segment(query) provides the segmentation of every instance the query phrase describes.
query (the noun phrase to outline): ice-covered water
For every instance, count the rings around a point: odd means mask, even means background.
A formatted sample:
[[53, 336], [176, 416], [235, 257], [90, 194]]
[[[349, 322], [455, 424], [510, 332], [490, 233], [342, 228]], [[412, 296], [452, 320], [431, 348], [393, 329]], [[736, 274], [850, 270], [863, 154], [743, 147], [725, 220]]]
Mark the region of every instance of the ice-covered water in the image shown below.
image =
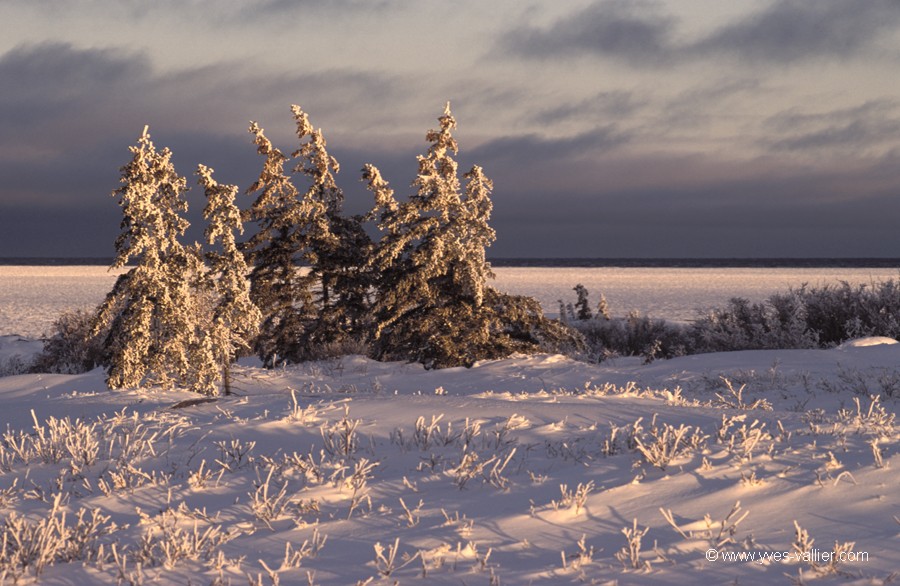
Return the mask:
[[117, 277], [122, 271], [114, 271], [102, 266], [0, 266], [0, 335], [15, 334], [30, 338], [40, 337], [49, 331], [55, 319], [64, 311], [82, 308], [92, 308], [99, 304], [114, 284]]
[[[613, 315], [622, 316], [635, 309], [643, 314], [675, 321], [689, 321], [696, 318], [699, 311], [722, 305], [731, 297], [740, 296], [759, 302], [771, 294], [804, 284], [819, 285], [845, 280], [852, 283], [866, 283], [898, 277], [897, 269], [854, 268], [626, 268], [612, 267], [578, 268], [500, 267], [493, 269], [497, 277], [493, 284], [503, 291], [534, 296], [550, 316], [558, 313], [558, 301], [575, 302], [574, 285], [581, 283], [589, 290], [592, 307], [596, 306], [601, 291], [606, 297]], [[102, 266], [0, 266], [0, 335], [14, 334], [35, 338], [48, 332], [55, 318], [64, 310], [95, 307], [110, 289], [119, 273]]]
[[575, 302], [573, 286], [583, 284], [589, 291], [591, 305], [594, 310], [602, 292], [606, 296], [612, 316], [623, 316], [635, 309], [644, 315], [682, 322], [695, 320], [699, 313], [726, 304], [731, 297], [742, 297], [754, 301], [762, 301], [772, 294], [807, 284], [815, 286], [846, 281], [852, 284], [868, 283], [898, 278], [898, 270], [887, 268], [728, 268], [717, 267], [695, 268], [673, 267], [595, 267], [583, 268], [502, 267], [493, 269], [496, 275], [495, 285], [506, 292], [534, 296], [548, 315], [557, 316], [559, 312], [559, 300]]

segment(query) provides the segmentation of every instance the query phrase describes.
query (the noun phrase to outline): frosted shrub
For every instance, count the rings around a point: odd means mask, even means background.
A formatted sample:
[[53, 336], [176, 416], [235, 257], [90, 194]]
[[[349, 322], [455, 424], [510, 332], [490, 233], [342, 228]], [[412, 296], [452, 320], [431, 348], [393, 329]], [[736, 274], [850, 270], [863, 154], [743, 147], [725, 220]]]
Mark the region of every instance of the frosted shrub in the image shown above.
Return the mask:
[[804, 300], [807, 317], [807, 323], [810, 330], [818, 333], [820, 343], [826, 346], [836, 344], [848, 339], [865, 336], [877, 336], [900, 337], [900, 322], [896, 319], [900, 312], [900, 282], [890, 279], [886, 281], [869, 284], [851, 285], [846, 281], [817, 288], [802, 287], [795, 292]]
[[747, 299], [732, 298], [725, 308], [714, 310], [698, 319], [691, 327], [690, 333], [697, 351], [711, 352], [750, 349], [803, 348], [830, 347], [849, 339], [867, 336], [900, 337], [900, 323], [896, 316], [900, 315], [900, 284], [892, 279], [883, 282], [853, 286], [846, 282], [814, 288], [805, 286], [772, 296], [762, 303], [750, 303]]
[[570, 568], [574, 570], [578, 570], [593, 562], [594, 546], [586, 546], [586, 536], [584, 533], [581, 538], [576, 544], [578, 551], [567, 556], [565, 551], [561, 551], [562, 566], [565, 571]]
[[852, 552], [855, 545], [854, 542], [835, 542], [826, 562], [818, 556], [811, 556], [815, 539], [811, 538], [807, 530], [803, 529], [795, 519], [794, 524], [794, 539], [791, 545], [793, 553], [797, 559], [805, 563], [818, 574], [822, 575], [837, 574], [841, 572], [838, 566], [847, 553]]
[[40, 576], [45, 567], [52, 564], [63, 549], [65, 537], [64, 520], [59, 517], [54, 509], [48, 517], [37, 522], [32, 522], [11, 512], [0, 529], [3, 547], [0, 556], [2, 575], [17, 577], [29, 570], [33, 571], [36, 576]]
[[493, 461], [489, 460], [485, 462], [481, 459], [476, 451], [464, 453], [458, 466], [453, 470], [455, 483], [460, 490], [464, 489], [467, 483], [472, 479], [482, 474], [486, 466]]
[[46, 567], [58, 562], [97, 561], [102, 551], [101, 538], [117, 530], [117, 525], [110, 523], [110, 517], [102, 514], [97, 510], [90, 511], [79, 509], [72, 524], [68, 522], [66, 513], [62, 509], [62, 493], [54, 496], [50, 510], [46, 516], [35, 522], [11, 512], [0, 526], [0, 583], [6, 583], [5, 578], [12, 578], [13, 583], [30, 570], [39, 577]]
[[896, 413], [892, 413], [885, 409], [879, 396], [874, 395], [869, 397], [869, 406], [864, 409], [859, 397], [854, 397], [855, 410], [841, 409], [838, 413], [838, 420], [846, 425], [856, 427], [856, 433], [874, 435], [880, 437], [888, 438], [893, 435], [895, 428]]
[[418, 553], [413, 555], [405, 554], [398, 561], [397, 556], [399, 549], [399, 538], [396, 538], [393, 544], [386, 547], [379, 542], [374, 544], [375, 556], [375, 566], [380, 574], [385, 577], [389, 577], [396, 571], [410, 564], [418, 557]]
[[444, 415], [442, 414], [437, 416], [432, 415], [430, 423], [426, 423], [425, 417], [421, 416], [416, 420], [412, 441], [422, 452], [428, 450], [433, 442], [441, 443], [445, 445], [453, 440], [441, 433], [441, 427], [439, 423]]
[[70, 374], [84, 373], [104, 363], [104, 352], [102, 336], [94, 336], [91, 332], [95, 313], [84, 310], [75, 310], [63, 313], [53, 323], [53, 332], [45, 341], [41, 353], [36, 356], [30, 369], [35, 372]]
[[305, 455], [300, 455], [295, 452], [289, 455], [285, 455], [280, 465], [281, 473], [289, 472], [298, 475], [308, 484], [316, 485], [324, 482], [326, 475], [325, 471], [323, 467], [324, 452], [322, 452], [318, 461], [316, 461], [315, 455], [311, 452]]
[[796, 348], [814, 348], [820, 343], [815, 331], [811, 330], [806, 321], [806, 313], [803, 298], [793, 293], [786, 295], [774, 296], [764, 303], [752, 303], [742, 298], [732, 298], [725, 308], [712, 310], [695, 321], [690, 330], [690, 334], [698, 351], [713, 352], [752, 349]]
[[16, 354], [0, 360], [0, 377], [24, 374], [30, 371], [36, 371], [40, 372], [40, 370], [36, 369], [33, 363], [27, 361], [21, 356]]
[[318, 408], [314, 405], [309, 405], [305, 407], [301, 407], [297, 399], [295, 390], [290, 388], [291, 394], [291, 401], [290, 410], [285, 420], [302, 424], [308, 424], [318, 419], [319, 413]]
[[634, 439], [637, 449], [642, 455], [646, 462], [664, 471], [672, 460], [692, 453], [702, 448], [708, 438], [697, 429], [691, 432], [691, 427], [683, 424], [678, 427], [668, 424], [657, 425], [654, 419], [649, 434], [636, 435]]
[[253, 441], [243, 442], [238, 439], [233, 439], [227, 442], [223, 441], [215, 442], [220, 451], [220, 459], [215, 460], [222, 468], [233, 471], [253, 461], [253, 457], [250, 455], [257, 443]]
[[147, 485], [154, 485], [169, 481], [166, 476], [155, 471], [147, 472], [141, 468], [129, 462], [118, 462], [106, 471], [97, 482], [98, 487], [104, 495], [108, 496], [114, 493], [126, 491], [130, 492]]
[[655, 319], [633, 312], [625, 318], [608, 319], [603, 317], [593, 319], [572, 321], [569, 325], [580, 333], [584, 338], [588, 353], [592, 358], [601, 360], [606, 356], [614, 355], [625, 356], [640, 356], [666, 359], [691, 353], [691, 343], [685, 332], [685, 328], [681, 325], [668, 323], [660, 319]]
[[367, 487], [368, 485], [368, 480], [372, 478], [372, 473], [379, 464], [378, 462], [371, 462], [364, 458], [354, 462], [354, 467], [352, 472], [348, 477], [344, 479], [343, 484], [351, 489], [351, 501], [348, 515], [348, 519], [351, 518], [356, 509], [364, 502], [368, 502], [371, 509], [371, 501]]
[[217, 525], [210, 525], [201, 530], [199, 522], [195, 520], [188, 530], [171, 518], [162, 515], [142, 538], [135, 557], [145, 566], [154, 566], [161, 565], [168, 569], [174, 568], [183, 560], [205, 561], [212, 559], [222, 545], [233, 539], [235, 535], [227, 532]]
[[[705, 313], [688, 326], [667, 323], [632, 312], [625, 318], [567, 319], [566, 324], [583, 335], [589, 356], [602, 360], [606, 356], [643, 356], [647, 359], [668, 358], [687, 354], [755, 349], [800, 349], [833, 346], [849, 339], [866, 336], [900, 337], [900, 282], [889, 280], [875, 284], [852, 286], [845, 282], [818, 288], [802, 287], [773, 295], [763, 302], [754, 303], [742, 298], [732, 298], [724, 306]], [[578, 294], [586, 297], [586, 290]]]
[[29, 437], [34, 457], [45, 463], [57, 463], [65, 457], [70, 457], [73, 470], [78, 470], [84, 466], [88, 466], [96, 462], [100, 450], [99, 437], [97, 430], [97, 423], [86, 423], [79, 419], [71, 420], [67, 417], [62, 419], [50, 418], [41, 425], [32, 409], [31, 413], [34, 423], [33, 433]]

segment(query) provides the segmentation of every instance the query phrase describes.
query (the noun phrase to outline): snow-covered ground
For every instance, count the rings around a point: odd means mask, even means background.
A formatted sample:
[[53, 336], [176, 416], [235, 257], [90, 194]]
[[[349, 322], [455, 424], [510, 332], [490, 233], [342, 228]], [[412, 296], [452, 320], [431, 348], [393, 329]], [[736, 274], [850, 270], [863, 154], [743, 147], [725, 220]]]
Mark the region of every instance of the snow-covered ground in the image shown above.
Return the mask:
[[[580, 283], [589, 289], [591, 302], [594, 308], [601, 292], [607, 297], [612, 315], [623, 316], [633, 310], [658, 318], [684, 322], [694, 320], [700, 311], [722, 306], [732, 297], [737, 296], [760, 302], [770, 295], [804, 284], [821, 285], [845, 280], [854, 284], [898, 278], [895, 269], [779, 268], [573, 268], [499, 267], [494, 269], [497, 279], [492, 283], [502, 291], [536, 297], [548, 315], [555, 317], [558, 313], [558, 299], [573, 303], [576, 297], [572, 287]], [[53, 322], [64, 310], [94, 308], [112, 287], [120, 271], [111, 271], [101, 266], [0, 266], [0, 335], [16, 335], [38, 338], [50, 331]]]
[[[871, 338], [828, 350], [738, 352], [691, 356], [644, 365], [634, 358], [589, 365], [558, 356], [516, 357], [458, 369], [427, 371], [415, 364], [379, 363], [357, 356], [266, 372], [249, 362], [239, 367], [236, 396], [198, 403], [194, 394], [154, 390], [108, 391], [100, 371], [79, 375], [23, 375], [0, 377], [0, 584], [39, 582], [43, 584], [485, 584], [615, 584], [726, 583], [888, 584], [900, 569], [900, 479], [895, 415], [900, 391], [900, 345]], [[503, 290], [536, 296], [551, 314], [576, 283], [606, 294], [615, 315], [633, 310], [680, 321], [735, 294], [757, 300], [792, 285], [842, 279], [859, 282], [895, 277], [892, 271], [767, 270], [754, 278], [742, 269], [499, 269], [497, 284]], [[0, 267], [0, 365], [39, 351], [41, 336], [61, 310], [96, 305], [117, 276], [102, 267]]]
[[895, 417], [900, 388], [900, 345], [856, 343], [839, 349], [739, 352], [691, 356], [644, 365], [626, 358], [595, 366], [556, 356], [517, 357], [455, 369], [428, 372], [415, 364], [379, 363], [357, 356], [266, 372], [248, 363], [239, 368], [238, 395], [195, 404], [196, 395], [147, 389], [115, 393], [105, 389], [102, 373], [0, 377], [0, 513], [2, 532], [0, 583], [30, 583], [40, 571], [40, 584], [248, 584], [302, 584], [484, 584], [885, 584], [896, 581], [900, 563], [900, 462]]

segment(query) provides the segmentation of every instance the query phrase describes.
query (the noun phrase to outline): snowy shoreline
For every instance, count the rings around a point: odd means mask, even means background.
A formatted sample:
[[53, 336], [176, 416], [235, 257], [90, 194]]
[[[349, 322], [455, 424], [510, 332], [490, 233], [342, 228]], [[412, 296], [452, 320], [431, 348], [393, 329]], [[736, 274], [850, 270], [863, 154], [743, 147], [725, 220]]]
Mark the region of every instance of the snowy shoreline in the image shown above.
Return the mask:
[[[644, 315], [684, 323], [695, 319], [700, 311], [725, 305], [729, 298], [737, 296], [760, 302], [771, 294], [807, 283], [813, 285], [839, 282], [864, 283], [897, 278], [897, 269], [861, 268], [824, 268], [808, 269], [786, 268], [746, 268], [728, 269], [706, 268], [566, 268], [496, 267], [494, 285], [506, 293], [532, 296], [538, 300], [549, 317], [558, 316], [558, 300], [574, 301], [573, 287], [580, 283], [587, 288], [594, 304], [604, 294], [614, 315], [623, 316], [634, 309]], [[0, 266], [0, 335], [20, 335], [36, 339], [46, 334], [57, 316], [65, 310], [94, 308], [101, 301], [122, 271], [113, 271], [101, 266]]]

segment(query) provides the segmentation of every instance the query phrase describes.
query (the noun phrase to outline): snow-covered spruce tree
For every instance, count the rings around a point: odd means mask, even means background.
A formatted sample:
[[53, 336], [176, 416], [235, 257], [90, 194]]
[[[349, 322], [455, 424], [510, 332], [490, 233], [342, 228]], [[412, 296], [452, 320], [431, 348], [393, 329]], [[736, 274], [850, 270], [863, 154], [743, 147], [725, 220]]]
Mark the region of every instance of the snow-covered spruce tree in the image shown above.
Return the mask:
[[310, 267], [310, 275], [317, 284], [315, 301], [318, 312], [315, 322], [307, 333], [301, 359], [324, 357], [331, 353], [360, 346], [367, 334], [371, 274], [367, 267], [368, 256], [371, 252], [372, 243], [363, 226], [364, 217], [343, 215], [344, 194], [334, 180], [340, 169], [338, 161], [327, 152], [325, 139], [321, 129], [314, 129], [307, 115], [298, 105], [291, 105], [297, 136], [302, 146], [291, 155], [299, 160], [292, 171], [307, 177], [310, 184], [302, 199], [305, 246], [304, 256]]
[[316, 316], [312, 290], [314, 278], [299, 266], [306, 261], [307, 223], [310, 218], [321, 214], [325, 211], [311, 210], [299, 199], [299, 193], [283, 167], [289, 158], [271, 143], [257, 123], [251, 122], [249, 132], [254, 134], [258, 153], [265, 157], [263, 168], [256, 182], [247, 190], [248, 194], [258, 194], [245, 218], [256, 223], [259, 229], [242, 247], [252, 268], [250, 275], [250, 298], [262, 312], [260, 332], [255, 345], [256, 352], [266, 365], [271, 366], [281, 360], [294, 360], [302, 354], [301, 347], [306, 333]]
[[208, 323], [197, 352], [201, 355], [198, 364], [204, 367], [196, 369], [194, 385], [199, 392], [207, 394], [217, 394], [216, 380], [221, 378], [223, 394], [230, 395], [230, 367], [239, 354], [250, 349], [250, 343], [258, 333], [262, 314], [250, 298], [247, 278], [248, 270], [243, 254], [239, 251], [235, 239], [235, 232], [242, 234], [243, 228], [240, 212], [234, 203], [238, 188], [232, 185], [221, 185], [212, 177], [213, 169], [199, 164], [197, 172], [199, 183], [204, 189], [207, 200], [203, 216], [208, 222], [205, 233], [207, 243], [219, 247], [206, 253], [209, 271], [205, 276], [205, 288], [212, 296], [212, 313], [207, 315]]
[[440, 119], [440, 129], [428, 131], [426, 138], [431, 144], [426, 155], [418, 156], [419, 171], [413, 186], [417, 191], [402, 205], [393, 199], [393, 193], [376, 168], [368, 165], [364, 170], [364, 178], [375, 195], [379, 225], [384, 234], [375, 251], [373, 263], [379, 278], [374, 308], [376, 324], [373, 352], [378, 359], [406, 359], [418, 361], [431, 368], [471, 362], [472, 358], [460, 355], [472, 350], [473, 345], [462, 346], [460, 326], [467, 331], [477, 306], [474, 298], [464, 307], [458, 307], [462, 291], [452, 285], [459, 280], [455, 272], [463, 260], [458, 221], [462, 215], [460, 189], [456, 163], [450, 156], [458, 151], [452, 131], [456, 124], [448, 105]]
[[611, 321], [611, 316], [607, 300], [604, 294], [601, 293], [597, 308], [596, 315], [598, 319], [603, 318], [607, 321]]
[[572, 289], [576, 292], [577, 298], [574, 308], [576, 319], [584, 321], [585, 320], [590, 320], [593, 316], [589, 303], [588, 296], [588, 290], [582, 284], [578, 284]]
[[427, 133], [426, 138], [431, 144], [426, 154], [418, 157], [419, 173], [412, 186], [417, 189], [406, 202], [398, 202], [375, 166], [367, 165], [363, 171], [363, 178], [374, 195], [376, 204], [372, 214], [382, 232], [371, 261], [378, 277], [374, 310], [375, 327], [372, 353], [380, 360], [415, 360], [430, 368], [471, 365], [475, 360], [505, 356], [514, 351], [534, 351], [541, 340], [533, 335], [536, 329], [548, 324], [535, 301], [501, 294], [486, 284], [492, 275], [484, 250], [493, 242], [496, 233], [489, 227], [491, 182], [477, 166], [464, 175], [467, 181], [465, 195], [461, 195], [456, 163], [452, 156], [459, 151], [451, 132], [457, 125], [448, 105], [439, 120], [440, 127]]
[[186, 191], [186, 179], [175, 172], [169, 149], [156, 151], [146, 127], [136, 146], [129, 147], [134, 158], [122, 168], [121, 185], [112, 195], [117, 196], [123, 211], [122, 230], [115, 243], [116, 255], [112, 268], [121, 268], [133, 262], [135, 266], [119, 278], [99, 309], [93, 328], [94, 335], [105, 334], [107, 381], [110, 388], [131, 388], [146, 384], [157, 384], [168, 387], [188, 381], [191, 368], [191, 349], [195, 344], [196, 299], [191, 289], [202, 269], [198, 251], [185, 247], [178, 241], [189, 225], [182, 215], [188, 208], [183, 196]]

